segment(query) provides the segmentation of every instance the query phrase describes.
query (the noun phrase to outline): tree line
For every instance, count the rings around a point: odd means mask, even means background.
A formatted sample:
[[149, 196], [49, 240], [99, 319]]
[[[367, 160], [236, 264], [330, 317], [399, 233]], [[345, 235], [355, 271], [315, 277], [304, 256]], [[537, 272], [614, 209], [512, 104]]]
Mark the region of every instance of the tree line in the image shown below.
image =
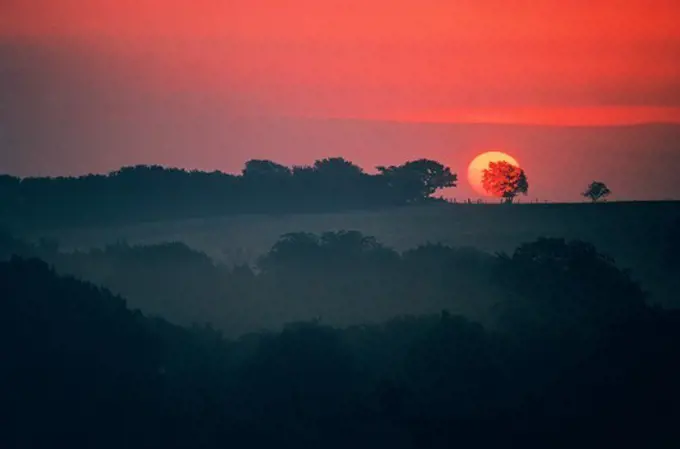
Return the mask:
[[[521, 258], [492, 254], [468, 247], [452, 247], [440, 244], [426, 244], [401, 252], [385, 246], [375, 239], [355, 231], [340, 231], [320, 234], [298, 233], [286, 234], [267, 252], [251, 265], [229, 266], [217, 263], [205, 254], [180, 243], [145, 245], [114, 244], [101, 248], [71, 252], [61, 251], [57, 243], [47, 240], [29, 243], [0, 232], [0, 261], [15, 255], [40, 258], [56, 268], [59, 273], [71, 275], [101, 285], [126, 298], [131, 306], [151, 315], [158, 315], [182, 325], [210, 322], [231, 337], [265, 328], [275, 329], [290, 321], [319, 319], [323, 323], [340, 326], [361, 322], [379, 322], [396, 315], [429, 313], [445, 309], [471, 317], [487, 324], [497, 321], [505, 312], [498, 308], [499, 299], [507, 295], [508, 283], [514, 276], [522, 279], [522, 285], [538, 291], [538, 280], [545, 279], [547, 283], [541, 288], [547, 292], [560, 281], [562, 294], [583, 297], [587, 304], [596, 301], [598, 288], [613, 290], [601, 284], [606, 273], [612, 272], [613, 262], [595, 259], [599, 265], [589, 263], [597, 253], [591, 245], [557, 239], [542, 239], [518, 247], [519, 254], [530, 254], [534, 257], [563, 257], [571, 263], [561, 268], [570, 272], [581, 269], [583, 278], [592, 277], [591, 282], [575, 292], [569, 283], [551, 274], [528, 280], [516, 273]], [[677, 275], [680, 221], [660, 231], [662, 251], [647, 260], [656, 275], [651, 279], [671, 285]], [[657, 289], [656, 301], [668, 302], [666, 289]], [[547, 304], [552, 310], [558, 310], [554, 301]], [[572, 304], [563, 313], [576, 312]]]
[[[311, 166], [287, 166], [268, 160], [249, 160], [239, 175], [218, 172], [190, 171], [153, 165], [128, 166], [101, 176], [93, 174], [76, 177], [35, 177], [21, 178], [0, 174], [0, 223], [6, 226], [44, 228], [75, 225], [109, 224], [170, 219], [205, 217], [244, 213], [281, 213], [341, 211], [353, 209], [371, 209], [435, 201], [434, 195], [438, 190], [457, 186], [458, 176], [448, 167], [434, 160], [418, 159], [396, 166], [378, 166], [374, 174], [367, 173], [358, 165], [339, 157], [316, 160]], [[517, 195], [528, 193], [529, 183], [524, 170], [506, 162], [491, 162], [483, 172], [482, 187], [491, 195], [502, 199], [506, 203], [512, 203]], [[596, 202], [612, 193], [603, 182], [594, 180], [581, 195]]]
[[267, 160], [249, 160], [239, 175], [233, 175], [216, 171], [212, 173], [143, 165], [123, 168], [105, 175], [90, 175], [78, 177], [34, 178], [19, 178], [5, 175], [0, 177], [0, 219], [9, 224], [43, 226], [184, 218], [241, 213], [311, 212], [382, 207], [426, 202], [438, 189], [456, 186], [457, 176], [449, 168], [436, 161], [425, 159], [410, 161], [398, 166], [377, 167], [377, 174], [368, 174], [358, 166], [342, 158], [328, 158], [316, 161], [313, 165], [289, 167]]
[[283, 235], [275, 245], [251, 265], [230, 266], [215, 262], [205, 254], [178, 242], [145, 245], [113, 244], [100, 248], [70, 252], [60, 250], [58, 242], [43, 240], [31, 243], [0, 233], [0, 260], [16, 255], [40, 258], [56, 268], [59, 273], [71, 275], [101, 285], [126, 298], [132, 306], [152, 315], [161, 315], [175, 323], [188, 325], [210, 321], [231, 336], [264, 328], [279, 328], [284, 322], [317, 318], [332, 325], [345, 325], [361, 321], [376, 322], [400, 314], [422, 313], [447, 308], [482, 315], [490, 306], [496, 293], [491, 283], [491, 270], [496, 260], [495, 256], [470, 248], [454, 248], [437, 244], [428, 244], [400, 253], [357, 231], [340, 231], [320, 234], [296, 233]]

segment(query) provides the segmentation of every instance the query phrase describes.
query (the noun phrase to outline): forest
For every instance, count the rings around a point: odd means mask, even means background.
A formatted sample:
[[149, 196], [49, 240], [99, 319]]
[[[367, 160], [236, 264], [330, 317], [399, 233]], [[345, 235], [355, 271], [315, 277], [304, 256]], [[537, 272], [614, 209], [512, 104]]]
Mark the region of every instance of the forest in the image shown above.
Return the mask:
[[[493, 255], [431, 243], [400, 254], [359, 233], [344, 231], [318, 235], [299, 233], [283, 236], [254, 267], [224, 267], [180, 244], [140, 247], [117, 246], [88, 252], [62, 253], [52, 241], [29, 243], [5, 234], [0, 249], [1, 342], [5, 356], [0, 406], [7, 421], [0, 431], [2, 447], [282, 447], [386, 447], [409, 448], [491, 447], [509, 444], [521, 447], [676, 447], [678, 437], [680, 312], [651, 306], [647, 292], [628, 273], [589, 243], [548, 237], [523, 244], [510, 253]], [[243, 325], [243, 309], [249, 304], [263, 316], [276, 316], [286, 323], [263, 320], [258, 331]], [[225, 318], [212, 323], [199, 312], [208, 302], [225, 301]], [[455, 309], [469, 297], [489, 312], [477, 315]], [[292, 322], [279, 314], [296, 306], [314, 316]], [[100, 285], [104, 282], [137, 298], [135, 306]], [[433, 313], [418, 313], [410, 304], [430, 303]], [[677, 259], [669, 252], [666, 269], [677, 270]], [[221, 291], [224, 295], [200, 296], [207, 291]], [[168, 284], [156, 292], [148, 286]], [[155, 297], [144, 304], [144, 294]], [[390, 319], [376, 309], [391, 312]], [[232, 312], [238, 319], [225, 319]]]

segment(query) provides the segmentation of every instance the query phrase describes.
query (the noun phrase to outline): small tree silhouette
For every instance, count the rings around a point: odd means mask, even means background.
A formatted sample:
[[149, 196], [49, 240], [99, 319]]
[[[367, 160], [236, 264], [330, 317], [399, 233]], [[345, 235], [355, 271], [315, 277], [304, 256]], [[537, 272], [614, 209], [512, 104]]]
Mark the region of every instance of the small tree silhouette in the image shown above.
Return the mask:
[[587, 198], [590, 198], [592, 202], [596, 202], [601, 199], [605, 198], [611, 194], [610, 190], [604, 182], [598, 181], [593, 181], [581, 195]]
[[528, 181], [525, 172], [520, 168], [505, 161], [490, 162], [488, 168], [483, 170], [482, 187], [489, 193], [495, 196], [503, 198], [505, 203], [511, 203], [516, 196], [521, 193], [526, 195], [528, 191]]

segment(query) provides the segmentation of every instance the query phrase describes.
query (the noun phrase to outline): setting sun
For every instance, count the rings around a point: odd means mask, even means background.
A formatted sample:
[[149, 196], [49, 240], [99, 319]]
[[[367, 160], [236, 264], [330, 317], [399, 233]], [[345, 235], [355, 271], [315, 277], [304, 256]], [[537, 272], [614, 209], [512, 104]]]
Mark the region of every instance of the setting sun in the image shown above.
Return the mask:
[[483, 170], [487, 168], [490, 162], [497, 162], [504, 161], [509, 163], [518, 167], [520, 166], [517, 160], [511, 156], [500, 151], [490, 151], [478, 155], [470, 162], [468, 169], [468, 182], [475, 191], [481, 195], [490, 196], [483, 188], [482, 183]]

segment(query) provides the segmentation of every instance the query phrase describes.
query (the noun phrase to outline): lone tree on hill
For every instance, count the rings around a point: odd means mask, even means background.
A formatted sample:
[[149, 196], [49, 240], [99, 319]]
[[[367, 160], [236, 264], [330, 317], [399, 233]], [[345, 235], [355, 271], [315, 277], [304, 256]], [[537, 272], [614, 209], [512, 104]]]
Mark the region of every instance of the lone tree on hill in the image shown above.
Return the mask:
[[525, 172], [519, 167], [504, 161], [490, 162], [488, 168], [483, 170], [482, 187], [490, 194], [495, 196], [504, 198], [504, 203], [512, 203], [515, 197], [521, 193], [527, 195], [529, 184]]
[[590, 198], [592, 202], [596, 202], [601, 199], [605, 198], [611, 194], [610, 190], [604, 182], [597, 181], [593, 181], [581, 195], [587, 198]]

